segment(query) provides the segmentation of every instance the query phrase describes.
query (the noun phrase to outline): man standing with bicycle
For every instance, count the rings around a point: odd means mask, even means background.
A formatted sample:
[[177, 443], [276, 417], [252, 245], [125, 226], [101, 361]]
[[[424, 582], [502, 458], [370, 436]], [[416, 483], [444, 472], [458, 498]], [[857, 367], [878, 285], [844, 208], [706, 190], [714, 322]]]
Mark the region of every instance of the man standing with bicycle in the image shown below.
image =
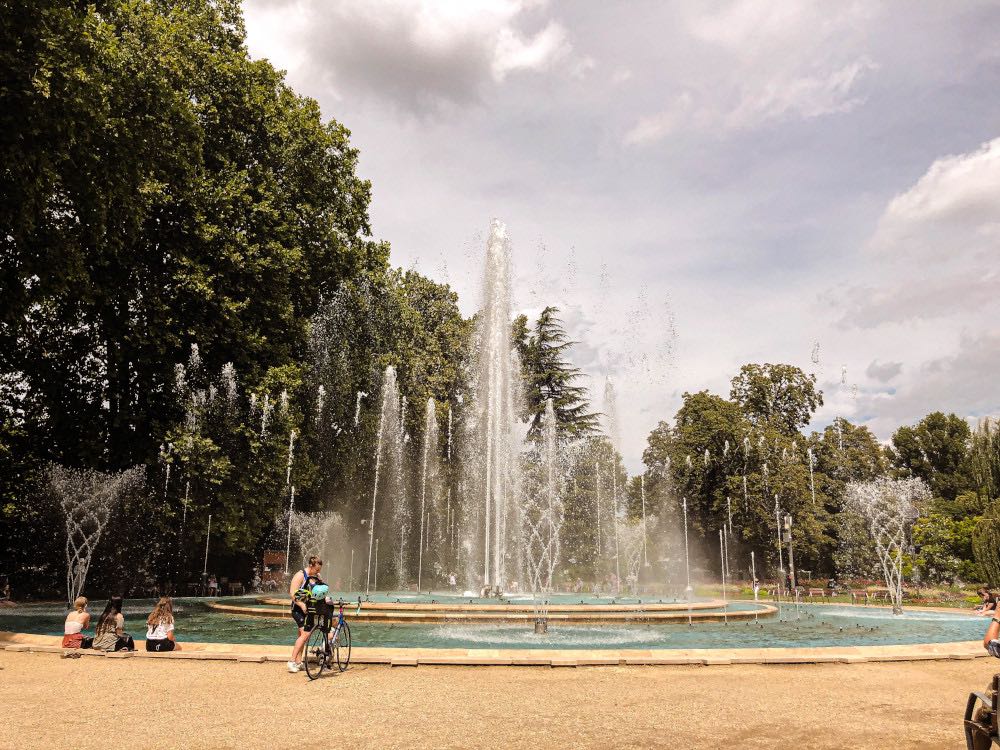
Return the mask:
[[323, 563], [319, 556], [311, 556], [308, 561], [307, 567], [297, 572], [292, 578], [289, 588], [289, 592], [291, 603], [291, 614], [298, 628], [298, 635], [293, 648], [291, 660], [287, 663], [288, 671], [293, 673], [298, 672], [303, 668], [301, 657], [310, 633], [316, 622], [308, 622], [305, 599], [310, 595], [313, 587], [317, 584], [322, 582], [319, 576]]

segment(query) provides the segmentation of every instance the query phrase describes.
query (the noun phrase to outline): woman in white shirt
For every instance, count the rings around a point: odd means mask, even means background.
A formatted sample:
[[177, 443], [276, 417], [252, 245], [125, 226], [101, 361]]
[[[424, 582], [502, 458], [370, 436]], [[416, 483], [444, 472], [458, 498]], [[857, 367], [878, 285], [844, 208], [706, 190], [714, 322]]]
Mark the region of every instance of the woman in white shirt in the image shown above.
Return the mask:
[[172, 603], [170, 597], [161, 597], [151, 613], [147, 619], [146, 651], [155, 652], [167, 652], [181, 649], [180, 645], [175, 642], [174, 619], [172, 612]]
[[62, 648], [89, 648], [92, 639], [83, 635], [83, 631], [90, 627], [91, 615], [86, 610], [88, 603], [87, 597], [79, 596], [74, 603], [74, 610], [68, 614], [64, 625], [64, 637], [62, 643]]

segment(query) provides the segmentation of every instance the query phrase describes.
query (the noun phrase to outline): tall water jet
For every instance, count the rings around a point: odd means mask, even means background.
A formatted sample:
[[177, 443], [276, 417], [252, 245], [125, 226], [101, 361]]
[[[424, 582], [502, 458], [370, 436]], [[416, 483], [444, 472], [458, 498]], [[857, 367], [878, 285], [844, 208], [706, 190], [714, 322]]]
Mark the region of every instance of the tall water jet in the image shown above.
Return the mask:
[[[438, 427], [436, 415], [436, 406], [433, 398], [428, 398], [426, 405], [421, 462], [420, 529], [418, 559], [417, 588], [421, 589], [424, 558], [424, 551], [430, 547], [431, 525], [429, 521], [429, 513], [436, 507], [438, 492]], [[440, 547], [441, 533], [435, 540], [435, 548]]]
[[560, 453], [553, 399], [549, 398], [546, 403], [541, 423], [541, 441], [539, 446], [537, 462], [534, 462], [531, 491], [525, 493], [523, 513], [524, 523], [523, 527], [525, 559], [529, 581], [533, 593], [551, 591], [553, 575], [559, 560], [560, 548], [560, 532], [564, 518], [563, 493], [563, 463]]
[[520, 441], [516, 407], [519, 400], [519, 381], [514, 378], [518, 370], [511, 340], [512, 321], [510, 247], [505, 224], [493, 219], [488, 241], [482, 305], [473, 346], [474, 366], [471, 403], [468, 411], [468, 460], [463, 462], [466, 483], [465, 512], [464, 530], [479, 529], [479, 533], [467, 540], [471, 549], [479, 548], [483, 584], [503, 589], [512, 571], [519, 567], [519, 550], [508, 544], [518, 538], [514, 531], [520, 526], [518, 494], [520, 485], [519, 464]]
[[92, 557], [113, 510], [127, 494], [139, 488], [145, 480], [145, 468], [137, 467], [117, 473], [103, 473], [98, 471], [73, 469], [54, 464], [48, 468], [47, 477], [49, 487], [56, 497], [64, 517], [67, 536], [65, 549], [67, 566], [67, 595], [70, 606], [83, 591]]
[[[380, 495], [383, 499], [383, 511], [387, 505], [391, 509], [398, 479], [401, 484], [401, 431], [399, 406], [400, 402], [395, 369], [388, 365], [383, 376], [381, 405], [375, 455], [375, 473], [372, 494], [371, 514], [368, 520], [369, 532], [368, 569], [366, 575], [366, 594], [369, 593], [373, 575], [372, 559], [375, 542], [375, 527]], [[391, 480], [385, 481], [384, 474], [388, 474]]]

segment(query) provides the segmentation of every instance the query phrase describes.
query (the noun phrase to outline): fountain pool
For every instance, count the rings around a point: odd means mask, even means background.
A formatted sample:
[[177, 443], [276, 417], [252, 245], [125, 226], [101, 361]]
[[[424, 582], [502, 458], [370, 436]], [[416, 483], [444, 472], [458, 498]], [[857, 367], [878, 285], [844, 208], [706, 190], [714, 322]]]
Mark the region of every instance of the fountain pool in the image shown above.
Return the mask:
[[[981, 640], [987, 621], [960, 611], [907, 611], [897, 616], [883, 608], [809, 604], [798, 607], [784, 606], [768, 618], [688, 623], [684, 620], [669, 623], [618, 622], [610, 623], [561, 623], [550, 620], [548, 634], [535, 635], [529, 623], [400, 623], [368, 622], [347, 612], [356, 646], [416, 648], [573, 649], [657, 649], [880, 646]], [[209, 605], [214, 601], [241, 607], [261, 607], [258, 597], [211, 600], [179, 598], [174, 601], [178, 636], [181, 641], [254, 644], [291, 644], [293, 632], [291, 620], [268, 617], [240, 616], [220, 612]], [[28, 604], [0, 610], [0, 630], [61, 636], [66, 606], [59, 604]], [[126, 629], [138, 638], [144, 634], [144, 619], [154, 600], [130, 600], [125, 607]], [[755, 606], [749, 602], [729, 602], [729, 613], [749, 614]], [[372, 597], [384, 603], [406, 602], [405, 594]], [[579, 602], [580, 596], [555, 595], [552, 601]], [[410, 601], [428, 602], [431, 598], [411, 596]], [[510, 603], [531, 606], [530, 598]], [[589, 600], [598, 606], [613, 600]], [[445, 595], [438, 595], [438, 602], [450, 599]]]

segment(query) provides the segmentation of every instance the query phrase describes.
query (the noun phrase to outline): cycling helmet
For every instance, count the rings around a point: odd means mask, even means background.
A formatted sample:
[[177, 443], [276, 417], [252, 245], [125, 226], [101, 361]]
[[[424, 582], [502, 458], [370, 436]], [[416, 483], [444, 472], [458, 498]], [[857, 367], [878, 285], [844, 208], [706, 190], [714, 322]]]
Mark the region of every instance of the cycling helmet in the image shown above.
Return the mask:
[[328, 595], [329, 587], [325, 584], [316, 584], [312, 589], [311, 596], [315, 599], [322, 599]]

